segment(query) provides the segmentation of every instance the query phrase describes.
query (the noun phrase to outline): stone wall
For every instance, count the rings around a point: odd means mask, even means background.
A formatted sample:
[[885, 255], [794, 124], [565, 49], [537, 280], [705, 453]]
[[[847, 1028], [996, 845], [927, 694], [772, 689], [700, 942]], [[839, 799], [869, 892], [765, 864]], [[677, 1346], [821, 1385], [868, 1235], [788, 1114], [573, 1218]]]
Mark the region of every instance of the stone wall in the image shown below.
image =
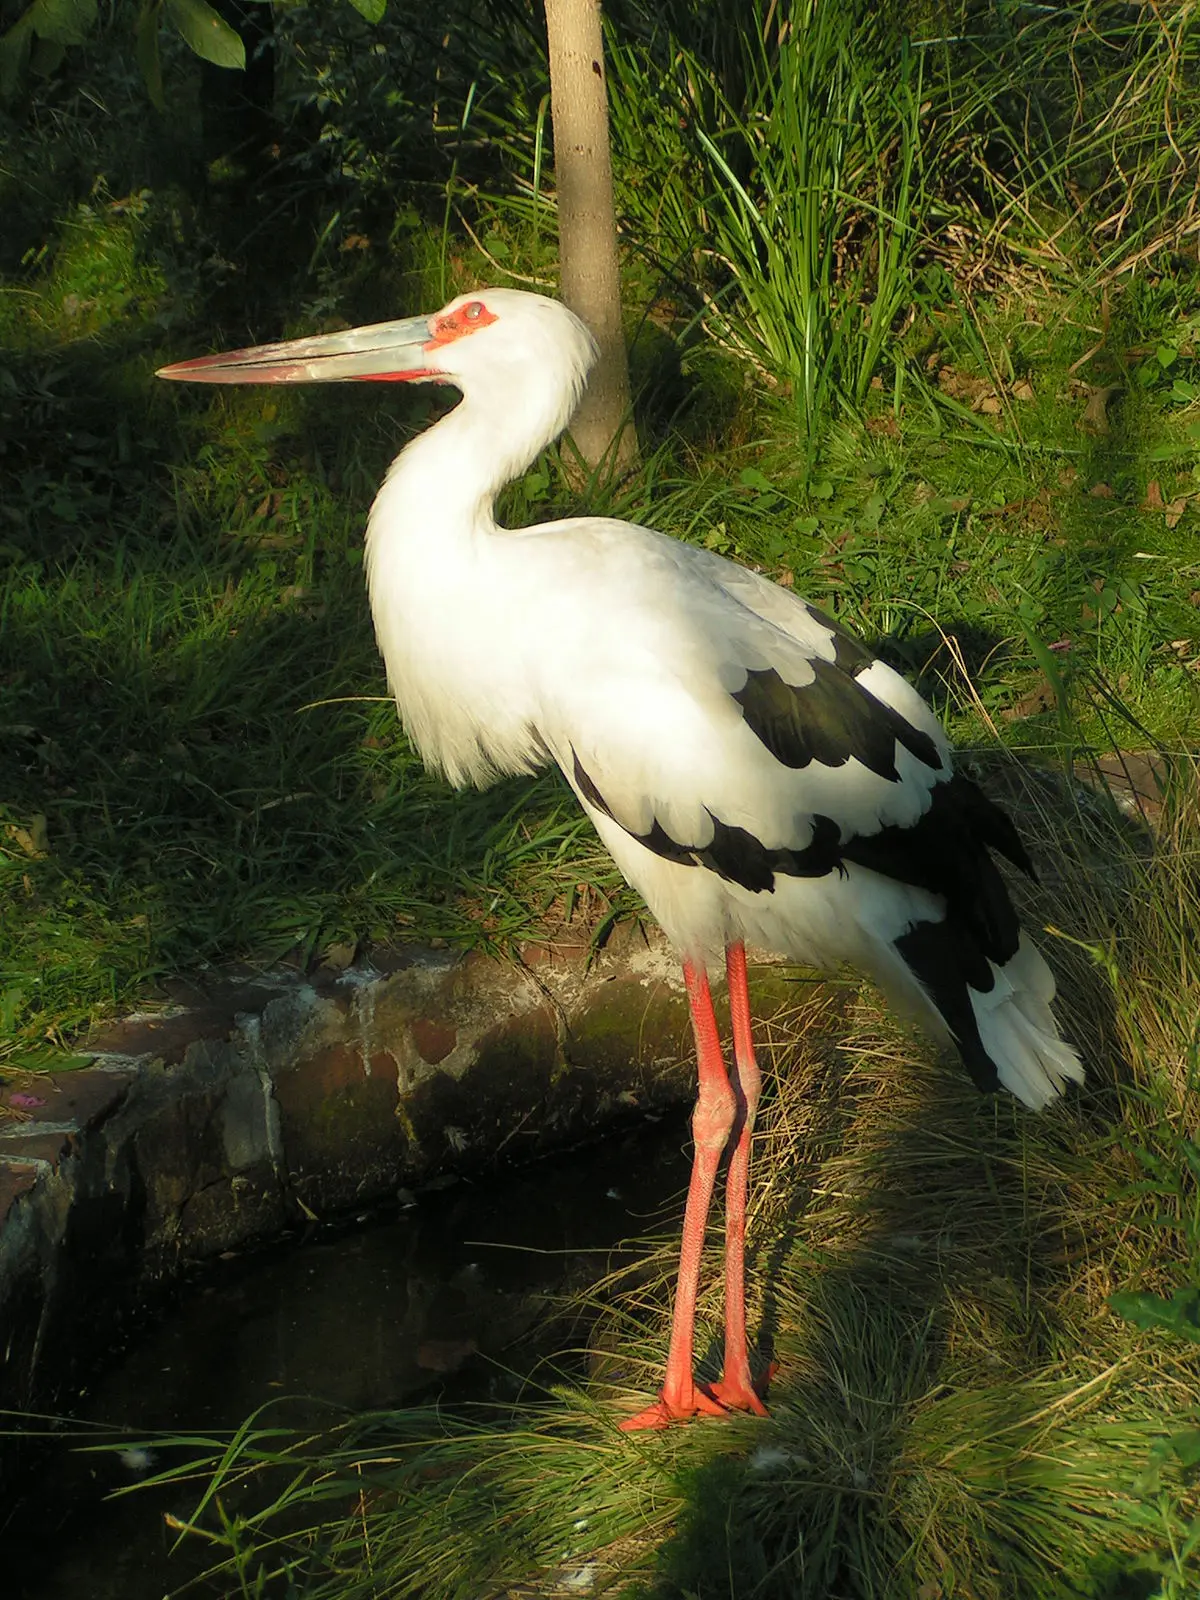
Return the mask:
[[688, 1097], [694, 1092], [687, 1010], [675, 963], [665, 951], [634, 938], [589, 966], [582, 949], [529, 947], [520, 963], [416, 949], [338, 971], [232, 975], [182, 993], [180, 1003], [128, 1018], [91, 1039], [89, 1066], [0, 1089], [0, 1408], [50, 1409], [113, 1334], [148, 1283], [215, 1253], [270, 1239], [290, 1224], [376, 1201], [442, 1174], [529, 1159], [587, 1137], [624, 1116]]

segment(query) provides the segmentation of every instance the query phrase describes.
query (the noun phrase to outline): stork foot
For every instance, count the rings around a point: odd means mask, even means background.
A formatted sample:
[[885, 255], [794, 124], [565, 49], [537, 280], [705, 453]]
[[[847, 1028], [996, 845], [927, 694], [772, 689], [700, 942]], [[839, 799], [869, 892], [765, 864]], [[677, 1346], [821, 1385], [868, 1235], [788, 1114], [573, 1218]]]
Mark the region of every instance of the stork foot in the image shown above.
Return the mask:
[[719, 1400], [714, 1398], [708, 1389], [690, 1383], [680, 1392], [668, 1397], [665, 1387], [657, 1400], [640, 1412], [619, 1424], [621, 1431], [639, 1431], [645, 1429], [661, 1429], [676, 1423], [688, 1421], [697, 1416], [729, 1416], [729, 1408]]
[[709, 1392], [727, 1412], [744, 1411], [765, 1417], [769, 1415], [763, 1397], [777, 1370], [777, 1363], [772, 1363], [762, 1375], [757, 1384], [750, 1379], [749, 1372], [727, 1375], [709, 1386]]

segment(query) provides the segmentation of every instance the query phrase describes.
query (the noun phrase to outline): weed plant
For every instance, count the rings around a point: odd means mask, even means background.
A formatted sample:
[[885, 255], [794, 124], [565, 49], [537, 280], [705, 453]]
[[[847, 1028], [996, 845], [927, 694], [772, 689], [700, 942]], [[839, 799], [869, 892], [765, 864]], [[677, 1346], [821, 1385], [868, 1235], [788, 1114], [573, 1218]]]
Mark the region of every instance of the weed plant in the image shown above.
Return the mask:
[[929, 9], [917, 26], [939, 87], [945, 135], [941, 144], [947, 191], [974, 198], [974, 217], [956, 219], [974, 236], [970, 248], [977, 271], [1010, 248], [1060, 282], [1111, 282], [1151, 262], [1167, 271], [1178, 254], [1193, 255], [1197, 224], [1196, 11], [1191, 1], [1165, 9], [1100, 0], [1053, 7], [1021, 5], [999, 10], [968, 1]]

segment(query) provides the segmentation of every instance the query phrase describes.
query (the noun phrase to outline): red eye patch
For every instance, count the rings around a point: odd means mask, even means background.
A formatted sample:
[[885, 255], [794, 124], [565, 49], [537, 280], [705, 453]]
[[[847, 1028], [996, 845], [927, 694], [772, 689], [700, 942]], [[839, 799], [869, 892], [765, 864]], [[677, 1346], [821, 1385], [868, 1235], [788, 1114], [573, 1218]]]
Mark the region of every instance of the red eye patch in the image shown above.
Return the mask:
[[473, 333], [497, 320], [496, 316], [480, 300], [472, 300], [432, 322], [433, 335], [423, 348], [427, 350], [445, 345]]

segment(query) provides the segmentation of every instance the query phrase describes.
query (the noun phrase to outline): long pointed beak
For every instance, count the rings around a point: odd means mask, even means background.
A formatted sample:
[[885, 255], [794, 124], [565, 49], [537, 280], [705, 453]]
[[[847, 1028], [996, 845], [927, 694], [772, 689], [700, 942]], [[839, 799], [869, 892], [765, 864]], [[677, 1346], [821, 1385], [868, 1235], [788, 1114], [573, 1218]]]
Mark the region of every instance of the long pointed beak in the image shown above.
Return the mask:
[[230, 384], [417, 380], [441, 375], [432, 363], [439, 342], [428, 318], [416, 317], [348, 330], [330, 335], [264, 345], [184, 361], [158, 369], [157, 376], [167, 380]]

